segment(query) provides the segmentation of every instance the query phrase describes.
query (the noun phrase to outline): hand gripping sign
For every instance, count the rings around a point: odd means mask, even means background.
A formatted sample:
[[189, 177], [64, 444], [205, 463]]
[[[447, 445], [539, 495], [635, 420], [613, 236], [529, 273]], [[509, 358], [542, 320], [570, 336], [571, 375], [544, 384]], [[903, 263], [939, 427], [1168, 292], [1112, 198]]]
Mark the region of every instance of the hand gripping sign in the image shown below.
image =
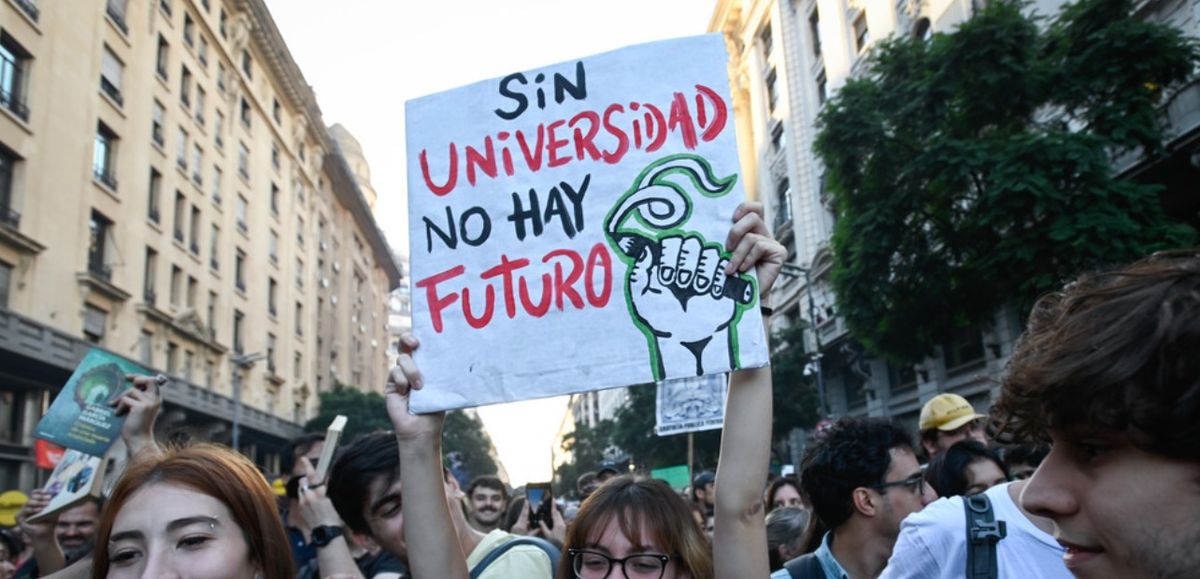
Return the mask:
[[714, 34], [642, 45], [517, 73], [410, 101], [406, 104], [413, 329], [422, 344], [416, 355], [426, 386], [413, 394], [412, 409], [423, 412], [527, 399], [763, 366], [769, 361], [753, 272], [725, 276], [728, 254], [723, 247], [735, 208], [744, 198], [728, 92], [727, 57], [722, 35]]

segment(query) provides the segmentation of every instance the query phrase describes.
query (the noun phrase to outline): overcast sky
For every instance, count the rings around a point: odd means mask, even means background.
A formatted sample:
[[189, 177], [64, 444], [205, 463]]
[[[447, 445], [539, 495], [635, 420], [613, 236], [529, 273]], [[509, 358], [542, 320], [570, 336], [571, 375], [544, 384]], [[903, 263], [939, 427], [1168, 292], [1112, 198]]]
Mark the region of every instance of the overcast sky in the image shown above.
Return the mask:
[[[705, 33], [716, 0], [470, 0], [442, 1], [354, 0], [265, 0], [293, 56], [315, 91], [327, 125], [341, 123], [361, 142], [371, 170], [371, 182], [379, 196], [376, 216], [392, 247], [407, 254], [408, 241], [403, 107], [406, 100], [494, 77], [648, 41]], [[550, 448], [565, 409], [565, 397], [482, 408], [480, 412], [514, 485], [551, 479]]]

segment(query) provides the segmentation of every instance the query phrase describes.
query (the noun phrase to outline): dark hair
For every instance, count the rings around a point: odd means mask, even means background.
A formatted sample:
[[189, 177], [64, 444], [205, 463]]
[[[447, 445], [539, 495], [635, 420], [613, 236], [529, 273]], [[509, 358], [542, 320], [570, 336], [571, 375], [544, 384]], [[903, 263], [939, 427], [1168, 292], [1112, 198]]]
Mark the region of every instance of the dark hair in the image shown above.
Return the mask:
[[854, 489], [883, 482], [891, 465], [890, 449], [899, 447], [912, 452], [912, 438], [898, 422], [882, 418], [841, 418], [821, 438], [807, 448], [801, 464], [800, 481], [804, 496], [818, 517], [831, 529], [835, 529], [848, 520], [854, 511], [852, 496]]
[[472, 497], [475, 489], [479, 487], [496, 490], [500, 492], [505, 502], [509, 500], [509, 495], [507, 486], [497, 477], [493, 475], [481, 475], [472, 480], [467, 489], [466, 493], [468, 498]]
[[1044, 443], [1026, 443], [1005, 446], [1000, 449], [1000, 456], [1005, 466], [1011, 471], [1013, 465], [1024, 464], [1037, 468], [1049, 453], [1050, 448], [1048, 444]]
[[108, 574], [110, 564], [108, 544], [116, 517], [138, 491], [156, 484], [169, 484], [187, 487], [218, 500], [227, 507], [246, 541], [250, 558], [258, 565], [266, 579], [291, 579], [297, 576], [289, 543], [276, 507], [274, 496], [266, 480], [256, 466], [244, 456], [227, 448], [209, 444], [202, 444], [180, 449], [171, 449], [159, 455], [144, 454], [133, 460], [116, 486], [97, 527], [92, 574], [93, 579], [102, 579]]
[[991, 460], [1001, 470], [1007, 480], [1011, 480], [1011, 474], [995, 452], [976, 440], [963, 440], [954, 444], [944, 452], [938, 454], [928, 465], [925, 472], [925, 479], [934, 489], [940, 497], [947, 497], [964, 495], [970, 486], [966, 472], [968, 466], [979, 461]]
[[316, 444], [325, 440], [325, 435], [322, 433], [307, 433], [293, 439], [284, 445], [280, 450], [280, 474], [286, 477], [290, 476], [296, 464], [298, 457], [305, 455]]
[[[621, 533], [635, 545], [646, 545], [654, 543], [670, 555], [678, 570], [698, 579], [713, 576], [713, 567], [711, 547], [704, 532], [696, 525], [687, 502], [676, 493], [663, 481], [655, 479], [636, 480], [630, 475], [611, 478], [582, 503], [573, 523], [568, 526], [565, 545], [557, 574], [558, 579], [574, 578], [571, 559], [566, 553], [567, 549], [581, 549], [598, 540], [602, 532], [613, 519], [617, 519]], [[649, 537], [641, 537], [643, 526], [648, 531]]]
[[765, 507], [769, 513], [774, 507], [775, 498], [780, 489], [784, 486], [792, 486], [797, 492], [803, 496], [803, 492], [801, 490], [799, 481], [793, 473], [789, 475], [780, 477], [771, 483], [767, 490], [766, 503]]
[[524, 496], [514, 496], [510, 502], [506, 511], [502, 529], [507, 532], [511, 530], [519, 520], [525, 513], [526, 500]]
[[801, 550], [813, 525], [813, 517], [808, 509], [794, 507], [782, 507], [769, 512], [765, 518], [770, 568], [773, 572], [779, 569], [786, 563], [779, 551], [780, 546], [789, 546], [789, 550], [797, 553]]
[[595, 482], [598, 476], [596, 472], [590, 471], [584, 473], [577, 478], [576, 485], [576, 489], [580, 494], [582, 498], [586, 498], [586, 495], [583, 489], [590, 483]]
[[25, 544], [21, 537], [13, 530], [0, 527], [0, 542], [4, 543], [10, 557], [14, 563], [21, 554], [25, 547]]
[[992, 408], [993, 427], [1009, 438], [1020, 440], [1044, 439], [1050, 429], [1061, 431], [1081, 430], [1120, 433], [1144, 451], [1179, 459], [1200, 461], [1200, 252], [1160, 254], [1115, 271], [1086, 275], [1060, 292], [1040, 299], [1030, 314], [1028, 328], [1014, 350], [1002, 381], [1001, 395]]
[[339, 515], [349, 528], [359, 533], [370, 534], [370, 529], [364, 514], [370, 486], [377, 480], [382, 479], [385, 486], [390, 486], [400, 477], [400, 465], [397, 442], [394, 433], [389, 431], [379, 431], [359, 436], [349, 445], [341, 449], [333, 462], [328, 481], [327, 494]]

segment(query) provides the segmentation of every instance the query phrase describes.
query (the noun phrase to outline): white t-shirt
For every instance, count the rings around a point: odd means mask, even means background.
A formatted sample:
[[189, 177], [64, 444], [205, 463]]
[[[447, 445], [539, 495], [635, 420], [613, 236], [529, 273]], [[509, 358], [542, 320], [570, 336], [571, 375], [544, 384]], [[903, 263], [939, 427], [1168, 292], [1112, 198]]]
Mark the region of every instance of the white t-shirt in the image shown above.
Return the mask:
[[[966, 516], [962, 497], [941, 498], [904, 520], [890, 559], [879, 579], [913, 578], [918, 579], [959, 579], [965, 576], [967, 552]], [[1007, 535], [997, 543], [998, 577], [1012, 579], [1040, 578], [1073, 579], [1062, 560], [1064, 549], [1048, 534], [1036, 527], [1024, 514], [1010, 496], [1007, 483], [990, 488], [985, 493], [992, 503], [995, 519], [1006, 521]]]

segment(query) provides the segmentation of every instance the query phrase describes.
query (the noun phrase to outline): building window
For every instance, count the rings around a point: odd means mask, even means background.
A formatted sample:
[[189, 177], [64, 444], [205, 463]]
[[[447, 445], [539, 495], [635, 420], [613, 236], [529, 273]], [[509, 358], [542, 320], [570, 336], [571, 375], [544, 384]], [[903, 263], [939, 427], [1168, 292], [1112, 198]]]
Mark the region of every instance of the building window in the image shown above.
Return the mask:
[[912, 31], [912, 37], [927, 43], [932, 39], [933, 33], [930, 19], [926, 17], [922, 17], [915, 22]]
[[0, 104], [23, 120], [28, 121], [28, 109], [26, 105], [25, 91], [27, 86], [31, 59], [31, 55], [13, 38], [6, 33], [0, 33]]
[[867, 45], [870, 41], [870, 34], [865, 10], [861, 10], [853, 22], [853, 29], [855, 40], [855, 47], [857, 52], [861, 52], [866, 49]]
[[244, 330], [243, 326], [244, 320], [244, 315], [239, 311], [235, 309], [234, 311], [233, 326], [233, 348], [235, 353], [240, 355], [244, 353], [244, 345], [243, 341], [244, 335]]
[[816, 80], [816, 84], [818, 100], [818, 105], [823, 105], [827, 99], [827, 81], [825, 69], [822, 67], [817, 76]]
[[295, 306], [295, 331], [296, 335], [301, 336], [303, 335], [303, 303], [297, 302]]
[[219, 249], [220, 229], [216, 222], [211, 223], [210, 242], [210, 258], [209, 262], [210, 268], [214, 271], [219, 271]]
[[278, 284], [273, 278], [269, 278], [268, 293], [268, 313], [274, 318], [277, 314], [277, 290]]
[[247, 77], [247, 78], [253, 79], [252, 70], [252, 58], [248, 49], [243, 49], [241, 59], [241, 66], [242, 70]]
[[155, 290], [156, 286], [155, 280], [157, 273], [157, 252], [152, 248], [146, 247], [143, 293], [144, 301], [149, 305], [154, 306], [156, 301], [156, 294]]
[[790, 186], [789, 179], [783, 178], [776, 184], [776, 212], [775, 225], [776, 229], [780, 228], [792, 220], [792, 207], [790, 193]]
[[217, 69], [217, 84], [219, 91], [223, 93], [227, 92], [227, 77], [228, 73], [226, 68], [222, 62], [218, 62]]
[[211, 389], [214, 380], [215, 368], [213, 361], [209, 360], [205, 360], [205, 366], [204, 381], [203, 386], [208, 389]]
[[152, 140], [160, 147], [164, 146], [165, 142], [165, 131], [164, 126], [165, 108], [156, 98], [153, 102], [152, 125]]
[[155, 223], [160, 223], [160, 205], [162, 176], [156, 169], [151, 168], [150, 172], [148, 198], [148, 218]]
[[145, 366], [153, 366], [152, 358], [153, 346], [153, 333], [149, 331], [143, 330], [141, 335], [140, 346], [140, 360]]
[[192, 76], [186, 65], [183, 65], [182, 68], [180, 86], [180, 95], [181, 103], [185, 110], [190, 109], [191, 103], [191, 92]]
[[106, 280], [111, 280], [111, 268], [108, 264], [108, 248], [112, 225], [112, 221], [93, 209], [89, 224], [89, 232], [88, 271], [94, 275]]
[[191, 308], [196, 308], [198, 286], [198, 282], [196, 278], [192, 276], [188, 276], [187, 281], [187, 285], [185, 297], [186, 301], [185, 302], [186, 307]]
[[86, 339], [93, 344], [102, 345], [105, 334], [107, 317], [107, 312], [90, 304], [85, 304], [84, 308], [83, 325], [83, 332]]
[[273, 142], [271, 152], [271, 161], [274, 168], [277, 172], [281, 167], [281, 156], [278, 142]]
[[293, 378], [296, 380], [300, 380], [302, 373], [302, 360], [303, 360], [301, 352], [295, 352], [294, 356], [293, 373]]
[[179, 305], [180, 294], [183, 274], [181, 268], [176, 265], [172, 265], [171, 269], [169, 291], [169, 304], [174, 307]]
[[190, 383], [193, 377], [192, 372], [194, 360], [194, 353], [190, 350], [185, 350], [182, 371], [182, 376], [185, 381]]
[[195, 39], [195, 24], [190, 14], [185, 13], [183, 29], [183, 36], [185, 44], [193, 47]]
[[947, 371], [952, 373], [965, 367], [984, 362], [985, 355], [982, 332], [977, 328], [969, 328], [961, 329], [955, 328], [942, 344], [945, 367]]
[[111, 21], [124, 33], [128, 33], [125, 14], [126, 8], [126, 0], [107, 0], [106, 12]]
[[121, 94], [123, 70], [124, 66], [121, 62], [106, 44], [103, 49], [102, 56], [100, 86], [101, 90], [112, 100], [119, 105], [123, 104], [123, 99]]
[[198, 51], [197, 53], [198, 61], [201, 63], [202, 67], [206, 67], [208, 61], [207, 56], [209, 44], [205, 35], [201, 35], [199, 39]]
[[771, 135], [772, 145], [775, 151], [782, 151], [786, 145], [786, 135], [782, 121], [772, 128]]
[[819, 57], [822, 53], [822, 44], [820, 32], [820, 22], [819, 11], [815, 6], [809, 16], [809, 28], [812, 44], [813, 54]]
[[189, 248], [192, 254], [199, 255], [200, 250], [199, 241], [199, 236], [201, 217], [201, 211], [196, 205], [192, 205], [189, 233]]
[[768, 22], [764, 27], [759, 36], [763, 52], [764, 59], [769, 59], [773, 46], [773, 40], [770, 22]]
[[302, 216], [298, 213], [296, 216], [296, 238], [298, 244], [302, 249], [305, 241], [304, 236], [304, 221]]
[[206, 94], [203, 88], [197, 85], [196, 103], [195, 112], [195, 120], [202, 128], [205, 124], [206, 120], [205, 116]]
[[227, 39], [227, 15], [224, 9], [221, 7], [219, 14], [219, 32], [222, 38]]
[[177, 166], [186, 173], [187, 167], [188, 134], [182, 126], [178, 128], [177, 141]]
[[246, 254], [239, 248], [236, 252], [235, 263], [235, 286], [239, 291], [244, 292], [246, 287], [245, 278], [245, 266]]
[[218, 167], [215, 163], [213, 167], [212, 192], [212, 199], [216, 205], [220, 206], [222, 200], [221, 191], [221, 184], [223, 173], [219, 166]]
[[766, 91], [767, 91], [769, 112], [774, 112], [779, 99], [779, 93], [777, 85], [777, 73], [775, 67], [772, 66], [769, 71], [765, 79]]
[[172, 0], [159, 0], [159, 6], [163, 13], [169, 18], [172, 14]]
[[249, 151], [247, 147], [244, 143], [239, 143], [238, 162], [238, 167], [239, 175], [245, 179], [249, 180]]
[[202, 186], [202, 177], [203, 151], [199, 143], [193, 143], [192, 158], [192, 181], [198, 186]]
[[93, 176], [106, 186], [115, 191], [117, 187], [115, 166], [116, 158], [116, 149], [118, 138], [114, 132], [102, 123], [98, 123], [93, 154]]
[[279, 214], [280, 189], [275, 183], [271, 183], [270, 202], [270, 208], [273, 215], [278, 216]]
[[214, 139], [215, 144], [218, 149], [223, 149], [223, 142], [224, 124], [225, 118], [222, 112], [216, 110], [215, 114]]
[[277, 124], [282, 124], [281, 115], [281, 105], [277, 99], [273, 99], [273, 118]]
[[243, 126], [249, 131], [251, 127], [251, 108], [248, 102], [244, 97], [240, 101], [240, 119]]
[[15, 229], [19, 227], [20, 215], [12, 209], [14, 188], [14, 171], [19, 158], [4, 146], [0, 145], [0, 223]]
[[184, 221], [186, 217], [186, 199], [182, 191], [176, 190], [174, 210], [173, 231], [174, 238], [178, 243], [183, 243], [184, 239]]
[[304, 285], [304, 265], [303, 261], [299, 258], [297, 258], [296, 263], [296, 277], [295, 281], [297, 287], [303, 289]]
[[216, 326], [216, 313], [218, 297], [216, 291], [210, 291], [208, 297], [207, 312], [206, 321], [208, 325], [209, 332], [211, 337], [215, 336]]
[[273, 264], [278, 263], [278, 254], [279, 238], [277, 233], [272, 230], [269, 234], [269, 259]]
[[178, 345], [169, 341], [167, 347], [167, 357], [166, 368], [167, 374], [174, 376], [178, 374]]
[[169, 42], [160, 34], [158, 37], [158, 41], [156, 57], [156, 73], [164, 81], [168, 79]]
[[276, 364], [275, 360], [276, 338], [274, 334], [268, 332], [267, 337], [266, 358], [268, 371], [273, 375], [276, 374]]
[[240, 231], [245, 232], [248, 230], [248, 203], [243, 196], [239, 195], [238, 198], [236, 210], [236, 215], [237, 225]]

